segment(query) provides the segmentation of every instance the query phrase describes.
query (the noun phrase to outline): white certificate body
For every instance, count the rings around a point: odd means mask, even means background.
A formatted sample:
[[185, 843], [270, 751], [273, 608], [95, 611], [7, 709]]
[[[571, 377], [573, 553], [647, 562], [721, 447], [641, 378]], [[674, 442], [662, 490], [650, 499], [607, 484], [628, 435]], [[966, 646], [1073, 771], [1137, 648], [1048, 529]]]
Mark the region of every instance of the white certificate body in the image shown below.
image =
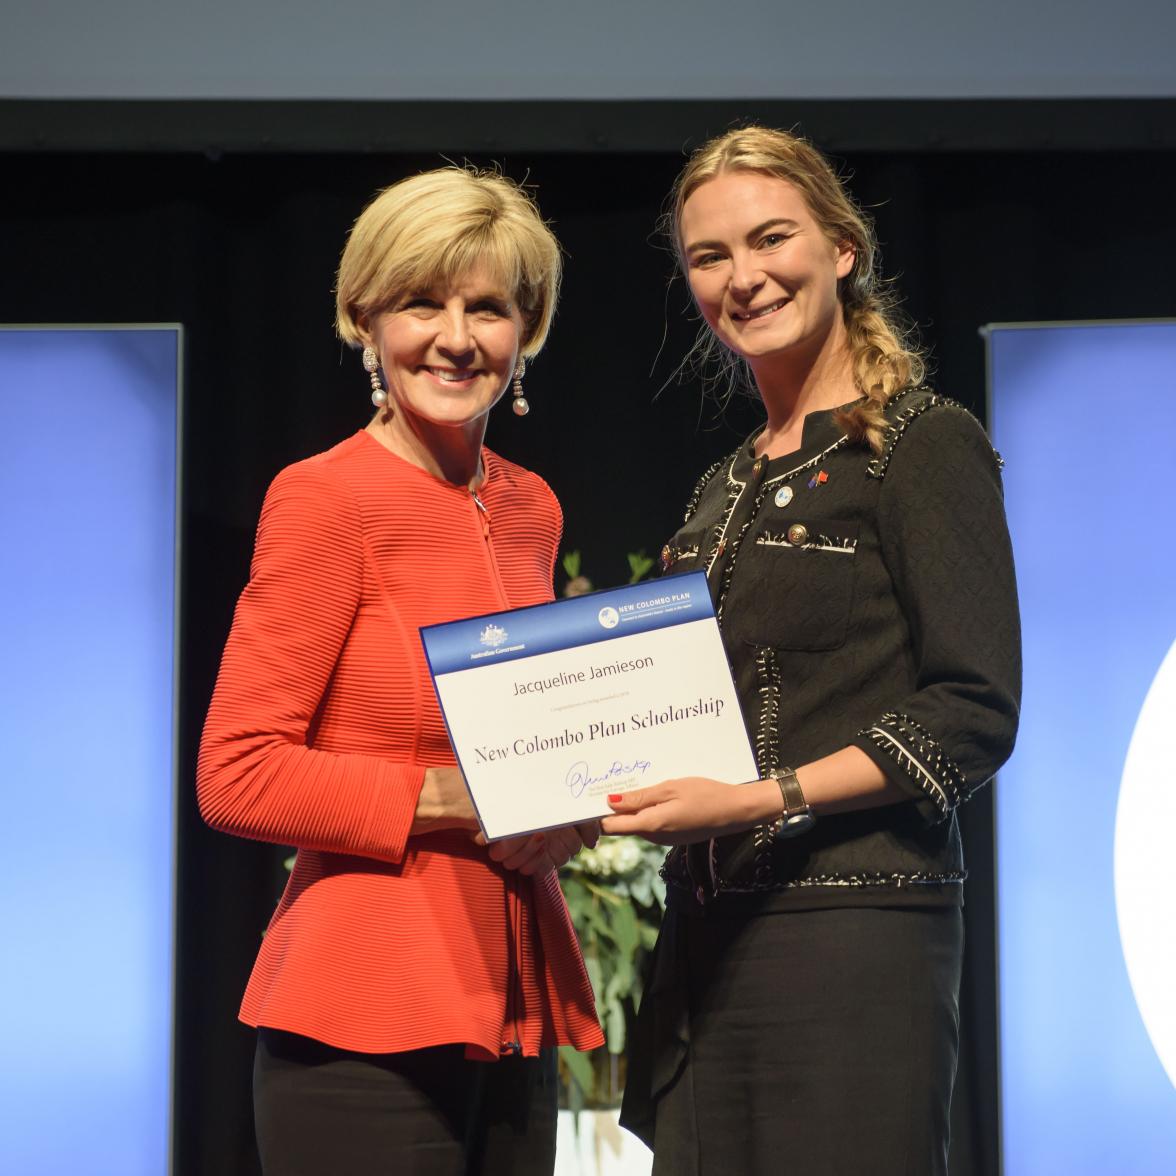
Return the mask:
[[420, 630], [448, 731], [486, 837], [492, 840], [608, 815], [607, 796], [682, 776], [703, 776], [738, 784], [758, 776], [703, 573], [698, 572]]

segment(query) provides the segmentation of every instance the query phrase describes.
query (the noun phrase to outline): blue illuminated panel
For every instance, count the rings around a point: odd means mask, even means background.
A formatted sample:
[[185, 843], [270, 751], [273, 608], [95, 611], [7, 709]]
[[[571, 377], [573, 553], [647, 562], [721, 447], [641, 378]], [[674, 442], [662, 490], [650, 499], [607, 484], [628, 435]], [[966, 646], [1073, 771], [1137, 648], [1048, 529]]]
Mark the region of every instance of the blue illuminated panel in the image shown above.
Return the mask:
[[1176, 892], [1171, 878], [1176, 846], [1176, 459], [1176, 322], [992, 329], [989, 336], [990, 398], [994, 442], [1006, 459], [1005, 491], [1016, 556], [1024, 630], [1025, 688], [1021, 731], [1015, 755], [999, 777], [997, 825], [1003, 1151], [1005, 1176], [1170, 1175], [1176, 1172]]
[[4, 1026], [0, 1083], [0, 1172], [27, 1175], [158, 1176], [168, 1170], [173, 938], [173, 691], [179, 327], [160, 329], [0, 329], [0, 657], [0, 722], [5, 828], [0, 918], [5, 943], [0, 978]]

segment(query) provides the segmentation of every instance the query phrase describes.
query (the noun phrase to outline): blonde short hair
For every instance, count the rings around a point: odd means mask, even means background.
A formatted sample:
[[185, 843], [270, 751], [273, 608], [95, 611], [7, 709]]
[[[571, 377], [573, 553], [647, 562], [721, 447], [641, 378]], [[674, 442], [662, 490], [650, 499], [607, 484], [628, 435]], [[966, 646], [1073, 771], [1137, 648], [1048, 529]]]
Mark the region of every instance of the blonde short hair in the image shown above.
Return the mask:
[[[769, 175], [792, 184], [800, 191], [822, 231], [834, 245], [849, 244], [856, 254], [852, 271], [839, 282], [839, 296], [853, 362], [855, 380], [864, 402], [838, 415], [838, 423], [851, 438], [878, 450], [886, 422], [882, 411], [886, 403], [901, 390], [922, 381], [926, 367], [918, 345], [899, 314], [892, 291], [879, 276], [877, 239], [870, 218], [859, 208], [825, 156], [805, 138], [786, 131], [751, 125], [729, 131], [705, 143], [692, 154], [671, 191], [665, 224], [683, 272], [687, 271], [680, 233], [683, 208], [690, 195], [704, 183], [725, 173], [748, 172]], [[713, 351], [713, 335], [698, 345], [700, 351]]]
[[522, 355], [532, 357], [543, 347], [554, 315], [563, 268], [558, 243], [523, 187], [497, 172], [453, 165], [409, 177], [380, 191], [357, 218], [342, 253], [336, 281], [336, 331], [345, 342], [358, 347], [372, 319], [405, 294], [455, 282], [473, 269], [483, 265], [509, 291], [523, 318]]

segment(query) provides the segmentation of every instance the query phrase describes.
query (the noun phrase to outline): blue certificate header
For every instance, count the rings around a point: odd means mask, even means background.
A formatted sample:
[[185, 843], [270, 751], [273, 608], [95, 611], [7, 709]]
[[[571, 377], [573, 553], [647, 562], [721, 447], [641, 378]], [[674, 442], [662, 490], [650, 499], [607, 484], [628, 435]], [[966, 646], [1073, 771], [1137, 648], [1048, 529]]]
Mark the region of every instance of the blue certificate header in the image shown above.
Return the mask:
[[712, 618], [714, 613], [705, 573], [697, 571], [524, 608], [420, 628], [425, 650], [433, 677], [481, 666], [610, 640], [652, 630]]

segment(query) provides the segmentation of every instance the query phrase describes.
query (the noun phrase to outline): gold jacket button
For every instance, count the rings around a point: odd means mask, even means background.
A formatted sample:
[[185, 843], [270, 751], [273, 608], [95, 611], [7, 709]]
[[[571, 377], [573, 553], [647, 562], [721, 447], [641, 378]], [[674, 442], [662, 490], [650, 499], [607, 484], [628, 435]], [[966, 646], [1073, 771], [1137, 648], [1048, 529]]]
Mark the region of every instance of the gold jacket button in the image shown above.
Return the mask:
[[787, 537], [789, 542], [796, 546], [803, 546], [808, 540], [809, 535], [806, 527], [802, 524], [792, 524], [787, 531]]

